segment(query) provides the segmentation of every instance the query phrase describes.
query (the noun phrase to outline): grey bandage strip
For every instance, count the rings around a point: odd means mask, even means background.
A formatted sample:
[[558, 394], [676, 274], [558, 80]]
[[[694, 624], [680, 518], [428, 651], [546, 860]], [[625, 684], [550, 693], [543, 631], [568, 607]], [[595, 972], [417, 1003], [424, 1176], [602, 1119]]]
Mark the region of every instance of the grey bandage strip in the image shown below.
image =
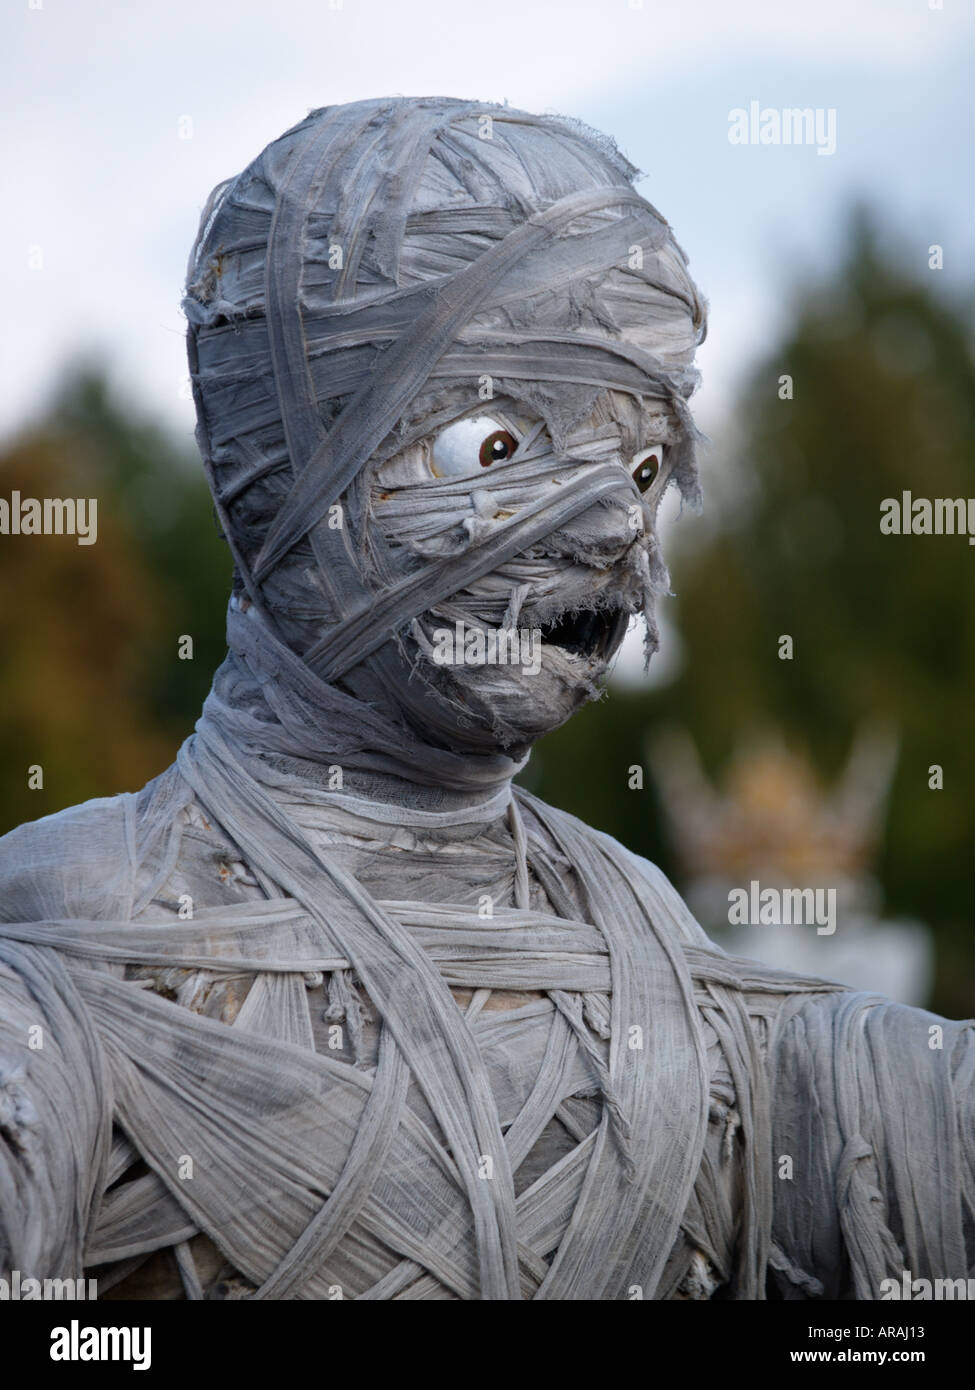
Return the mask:
[[[435, 1112], [451, 1149], [474, 1216], [484, 1298], [512, 1297], [517, 1285], [513, 1184], [491, 1088], [482, 1059], [446, 985], [419, 948], [352, 878], [318, 855], [300, 829], [243, 768], [217, 734], [208, 733], [180, 753], [180, 769], [203, 802], [219, 808], [215, 813], [247, 857], [266, 866], [282, 889], [299, 899], [351, 960]], [[493, 1161], [493, 1181], [480, 1180], [477, 1169], [485, 1155]], [[333, 886], [327, 919], [321, 909], [323, 878]]]

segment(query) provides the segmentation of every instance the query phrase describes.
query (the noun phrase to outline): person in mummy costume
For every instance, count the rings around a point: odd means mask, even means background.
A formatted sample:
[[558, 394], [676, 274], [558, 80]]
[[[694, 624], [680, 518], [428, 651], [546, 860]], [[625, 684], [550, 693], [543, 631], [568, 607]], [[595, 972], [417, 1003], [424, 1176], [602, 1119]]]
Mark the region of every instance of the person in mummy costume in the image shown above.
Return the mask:
[[668, 583], [654, 534], [658, 501], [670, 484], [694, 499], [693, 353], [704, 335], [705, 311], [668, 224], [633, 187], [635, 171], [608, 140], [567, 119], [447, 98], [392, 98], [317, 109], [211, 196], [191, 260], [185, 304], [200, 447], [235, 568], [226, 659], [178, 761], [140, 792], [93, 801], [17, 829], [0, 842], [0, 1265], [24, 1278], [94, 1276], [109, 1297], [531, 1300], [882, 1298], [888, 1280], [968, 1277], [975, 1248], [972, 1026], [728, 955], [711, 943], [657, 868], [513, 784], [534, 743], [594, 695], [633, 615], [643, 614], [654, 649], [653, 596]]

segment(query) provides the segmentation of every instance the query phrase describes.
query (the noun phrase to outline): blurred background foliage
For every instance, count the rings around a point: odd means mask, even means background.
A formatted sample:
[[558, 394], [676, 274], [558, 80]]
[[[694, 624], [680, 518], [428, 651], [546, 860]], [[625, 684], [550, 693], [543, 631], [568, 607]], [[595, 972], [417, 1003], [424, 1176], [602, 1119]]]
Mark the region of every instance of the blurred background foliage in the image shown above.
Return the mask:
[[[43, 419], [6, 448], [0, 458], [0, 491], [8, 500], [13, 489], [28, 497], [97, 497], [97, 543], [85, 547], [69, 536], [4, 536], [0, 545], [0, 582], [5, 599], [0, 608], [0, 756], [5, 773], [0, 794], [0, 830], [85, 799], [138, 788], [166, 767], [193, 725], [225, 649], [224, 624], [231, 569], [228, 549], [219, 537], [199, 458], [116, 396], [97, 368], [73, 369]], [[28, 789], [27, 766], [42, 765], [44, 788]], [[179, 641], [184, 634], [193, 638], [193, 660], [178, 659]]]
[[[970, 305], [946, 304], [937, 291], [938, 273], [909, 270], [861, 209], [851, 217], [845, 256], [828, 280], [797, 287], [782, 337], [747, 374], [729, 431], [709, 445], [706, 502], [702, 517], [683, 515], [664, 537], [676, 598], [662, 601], [681, 638], [683, 659], [673, 679], [638, 690], [618, 688], [540, 744], [523, 779], [534, 791], [659, 863], [680, 885], [681, 873], [650, 769], [648, 750], [653, 731], [675, 722], [691, 733], [707, 773], [715, 779], [754, 730], [777, 728], [826, 784], [839, 773], [859, 724], [868, 716], [886, 716], [900, 731], [901, 747], [878, 874], [887, 913], [916, 917], [935, 932], [937, 968], [932, 1008], [956, 1017], [975, 1015], [975, 941], [972, 884], [975, 843], [975, 749], [971, 714], [975, 672], [975, 555], [963, 537], [881, 535], [880, 501], [905, 489], [928, 498], [975, 496], [975, 382]], [[47, 414], [0, 456], [0, 493], [99, 497], [98, 544], [83, 548], [64, 538], [4, 538], [0, 550], [2, 675], [0, 830], [84, 799], [137, 788], [167, 765], [194, 722], [224, 648], [223, 626], [231, 568], [197, 459], [116, 396], [96, 368], [73, 372]], [[44, 790], [28, 791], [26, 768], [43, 764]], [[627, 786], [633, 764], [647, 768], [642, 791]], [[795, 640], [794, 660], [779, 660], [779, 636]], [[927, 786], [932, 764], [944, 766], [944, 790]], [[178, 641], [193, 636], [194, 659], [177, 660]], [[779, 379], [793, 377], [794, 399], [780, 400]]]

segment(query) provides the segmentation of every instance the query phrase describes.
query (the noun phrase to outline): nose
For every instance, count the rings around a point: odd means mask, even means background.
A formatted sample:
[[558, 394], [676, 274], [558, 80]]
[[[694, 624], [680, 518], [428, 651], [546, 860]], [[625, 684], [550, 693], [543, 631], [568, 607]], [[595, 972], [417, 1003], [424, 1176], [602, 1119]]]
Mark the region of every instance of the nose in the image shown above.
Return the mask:
[[619, 489], [595, 503], [559, 528], [560, 539], [564, 539], [570, 552], [587, 563], [600, 568], [612, 566], [622, 560], [634, 544], [644, 536], [646, 529], [645, 509], [633, 489], [622, 485]]

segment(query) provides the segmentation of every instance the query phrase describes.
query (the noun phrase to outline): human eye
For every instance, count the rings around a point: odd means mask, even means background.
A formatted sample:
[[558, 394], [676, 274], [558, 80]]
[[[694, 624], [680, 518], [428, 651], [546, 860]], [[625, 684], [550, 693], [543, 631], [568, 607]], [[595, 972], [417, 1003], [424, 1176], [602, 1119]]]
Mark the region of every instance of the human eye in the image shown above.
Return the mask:
[[657, 477], [663, 462], [665, 446], [659, 443], [643, 450], [631, 460], [631, 476], [641, 493], [645, 493], [651, 486]]
[[453, 477], [477, 474], [493, 464], [509, 460], [517, 450], [519, 441], [515, 434], [501, 421], [486, 414], [455, 421], [439, 432], [432, 441], [430, 453], [431, 471], [438, 477]]

